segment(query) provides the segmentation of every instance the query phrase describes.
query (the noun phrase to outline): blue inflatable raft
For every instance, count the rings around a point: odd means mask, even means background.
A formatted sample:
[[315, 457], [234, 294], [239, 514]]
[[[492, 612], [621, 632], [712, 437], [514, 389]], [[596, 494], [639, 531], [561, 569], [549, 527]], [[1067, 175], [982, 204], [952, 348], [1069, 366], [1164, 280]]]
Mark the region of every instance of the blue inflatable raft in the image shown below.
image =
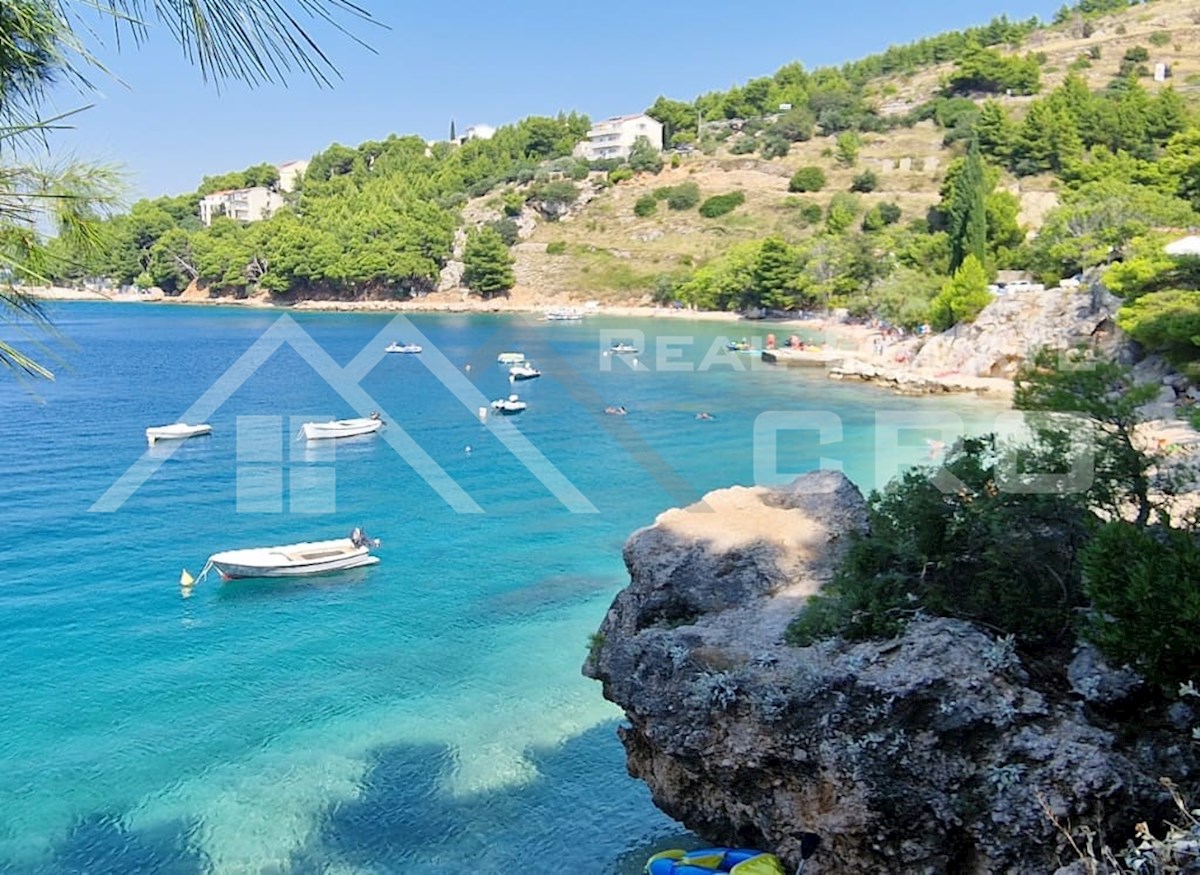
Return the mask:
[[712, 875], [716, 873], [733, 873], [737, 875], [787, 875], [779, 859], [773, 855], [755, 850], [723, 848], [708, 848], [694, 851], [685, 851], [676, 849], [664, 851], [654, 855], [647, 861], [644, 871], [647, 875]]

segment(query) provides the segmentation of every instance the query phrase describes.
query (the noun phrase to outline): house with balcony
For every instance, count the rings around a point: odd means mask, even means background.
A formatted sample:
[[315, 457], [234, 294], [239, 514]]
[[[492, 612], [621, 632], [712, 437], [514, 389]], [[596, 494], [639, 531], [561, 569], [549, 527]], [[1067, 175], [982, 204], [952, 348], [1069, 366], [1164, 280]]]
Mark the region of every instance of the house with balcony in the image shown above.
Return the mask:
[[217, 191], [202, 198], [199, 205], [201, 222], [209, 227], [214, 219], [223, 216], [242, 222], [253, 222], [268, 218], [284, 204], [284, 199], [280, 193], [264, 186], [256, 186], [247, 188]]
[[663, 124], [644, 114], [613, 117], [596, 123], [588, 133], [587, 138], [576, 146], [574, 154], [587, 161], [628, 158], [632, 147], [638, 137], [645, 137], [656, 150], [661, 151], [663, 147]]

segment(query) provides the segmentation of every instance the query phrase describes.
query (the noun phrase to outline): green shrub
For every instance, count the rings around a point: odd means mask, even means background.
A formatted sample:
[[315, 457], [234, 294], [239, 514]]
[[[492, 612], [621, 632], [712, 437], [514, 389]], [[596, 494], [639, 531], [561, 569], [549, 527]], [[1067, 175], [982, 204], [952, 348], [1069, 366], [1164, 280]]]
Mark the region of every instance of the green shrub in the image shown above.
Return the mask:
[[859, 200], [855, 195], [844, 192], [839, 192], [833, 196], [826, 212], [826, 229], [833, 234], [839, 234], [848, 230], [853, 223], [859, 212]]
[[646, 172], [657, 174], [662, 170], [664, 163], [660, 151], [653, 146], [646, 137], [640, 136], [635, 138], [634, 144], [631, 148], [628, 162], [631, 169], [636, 172]]
[[1007, 493], [997, 485], [998, 459], [1004, 455], [994, 436], [964, 439], [949, 454], [943, 466], [962, 486], [942, 489], [949, 481], [934, 468], [910, 470], [869, 499], [870, 534], [855, 538], [833, 580], [788, 627], [786, 640], [797, 647], [837, 634], [853, 640], [896, 635], [917, 612], [972, 620], [1002, 634], [1013, 634], [1020, 645], [1027, 647], [1071, 639], [1073, 614], [1084, 602], [1076, 553], [1087, 535], [1083, 508], [1056, 495]]
[[1154, 47], [1163, 47], [1171, 42], [1172, 36], [1169, 31], [1158, 31], [1149, 36], [1148, 40]]
[[673, 169], [679, 168], [681, 166], [682, 162], [681, 156], [678, 154], [673, 154], [671, 158], [670, 164]]
[[700, 202], [700, 191], [698, 185], [693, 182], [686, 182], [670, 187], [666, 199], [669, 209], [680, 211], [692, 209]]
[[634, 206], [634, 214], [640, 218], [645, 218], [651, 216], [657, 211], [658, 201], [653, 194], [648, 193], [639, 197]]
[[529, 196], [530, 200], [537, 200], [549, 203], [556, 203], [571, 204], [577, 200], [580, 192], [577, 186], [569, 180], [556, 180], [535, 185], [531, 190]]
[[850, 167], [856, 165], [861, 145], [861, 139], [855, 131], [845, 131], [837, 136], [835, 154], [837, 162], [844, 167]]
[[1200, 291], [1169, 289], [1144, 295], [1122, 307], [1117, 316], [1118, 325], [1135, 340], [1149, 350], [1162, 352], [1176, 362], [1183, 362], [1200, 357]]
[[764, 159], [772, 159], [786, 157], [790, 150], [790, 141], [780, 135], [768, 134], [762, 140], [760, 148], [760, 153]]
[[1116, 665], [1129, 664], [1150, 681], [1171, 688], [1195, 678], [1200, 659], [1200, 548], [1193, 533], [1171, 529], [1155, 530], [1116, 521], [1101, 528], [1081, 554], [1086, 592], [1093, 605], [1083, 633]]
[[515, 217], [520, 215], [523, 209], [525, 201], [525, 197], [522, 193], [515, 191], [508, 191], [502, 196], [503, 208], [504, 214], [509, 217]]
[[511, 218], [507, 217], [488, 223], [488, 227], [496, 231], [506, 246], [510, 247], [519, 241], [519, 233], [517, 223]]
[[867, 193], [872, 192], [878, 187], [879, 181], [877, 174], [870, 170], [866, 170], [856, 175], [853, 179], [850, 189], [853, 192]]
[[566, 253], [567, 245], [565, 241], [560, 240], [548, 243], [546, 247], [546, 253], [549, 255], [562, 255]]
[[890, 202], [875, 205], [865, 215], [862, 224], [862, 229], [867, 232], [878, 231], [889, 225], [895, 224], [901, 216], [901, 209], [897, 204]]
[[745, 194], [738, 191], [711, 197], [704, 201], [699, 208], [699, 213], [706, 218], [715, 218], [729, 213], [745, 202]]
[[627, 166], [621, 166], [609, 172], [607, 177], [609, 182], [613, 184], [632, 179], [634, 175], [633, 169]]
[[804, 225], [814, 225], [821, 221], [824, 214], [824, 212], [820, 204], [814, 201], [805, 199], [799, 207], [798, 213], [801, 221]]
[[826, 176], [820, 168], [815, 166], [807, 166], [801, 168], [794, 173], [789, 182], [788, 191], [793, 192], [811, 192], [820, 191], [826, 185]]
[[757, 150], [758, 146], [758, 142], [756, 138], [752, 136], [743, 134], [733, 144], [730, 148], [730, 153], [734, 155], [743, 155], [750, 154]]

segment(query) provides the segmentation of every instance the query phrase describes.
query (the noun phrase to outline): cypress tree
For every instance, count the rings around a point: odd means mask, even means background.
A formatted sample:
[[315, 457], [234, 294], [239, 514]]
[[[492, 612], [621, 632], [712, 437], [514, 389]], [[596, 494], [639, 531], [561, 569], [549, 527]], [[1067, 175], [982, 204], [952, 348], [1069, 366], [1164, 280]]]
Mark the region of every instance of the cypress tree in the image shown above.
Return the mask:
[[964, 262], [968, 255], [975, 255], [981, 265], [985, 263], [987, 240], [986, 202], [987, 184], [977, 139], [972, 139], [963, 170], [955, 184], [948, 215], [948, 231], [950, 238], [951, 257], [950, 266], [952, 271], [956, 271]]
[[450, 122], [450, 127], [449, 138], [451, 142], [456, 141], [456, 131], [455, 120], [452, 118]]

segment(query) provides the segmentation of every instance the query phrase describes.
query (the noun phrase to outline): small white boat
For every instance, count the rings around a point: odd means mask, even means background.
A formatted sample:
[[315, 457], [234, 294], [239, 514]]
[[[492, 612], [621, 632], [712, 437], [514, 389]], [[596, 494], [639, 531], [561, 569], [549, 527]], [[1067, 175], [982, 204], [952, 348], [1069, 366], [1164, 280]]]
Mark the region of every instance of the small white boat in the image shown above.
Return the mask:
[[640, 351], [631, 344], [620, 342], [619, 343], [613, 344], [608, 351], [611, 354], [636, 354]]
[[146, 437], [150, 446], [154, 446], [157, 440], [180, 440], [197, 436], [210, 434], [212, 430], [211, 424], [200, 424], [192, 425], [184, 423], [176, 423], [171, 425], [150, 427], [145, 430]]
[[514, 365], [526, 362], [525, 354], [518, 352], [504, 352], [499, 354], [497, 361], [503, 365]]
[[547, 321], [577, 321], [582, 320], [584, 315], [582, 311], [575, 308], [556, 308], [550, 310], [545, 313], [544, 318]]
[[343, 438], [374, 433], [383, 427], [385, 423], [379, 418], [378, 414], [373, 414], [369, 417], [356, 418], [324, 422], [314, 422], [304, 423], [301, 428], [300, 433], [306, 440], [313, 440]]
[[384, 349], [387, 353], [410, 354], [418, 354], [422, 352], [422, 346], [410, 343], [400, 343], [392, 342]]
[[527, 407], [527, 403], [519, 399], [519, 395], [513, 394], [506, 398], [494, 400], [491, 404], [492, 409], [504, 415], [509, 415], [523, 412]]
[[512, 380], [527, 380], [537, 378], [541, 376], [542, 372], [527, 362], [509, 368], [509, 375]]
[[370, 550], [379, 546], [379, 541], [367, 537], [361, 530], [356, 528], [349, 537], [331, 540], [225, 551], [210, 556], [205, 571], [211, 565], [223, 579], [293, 577], [323, 574], [379, 563], [379, 557], [371, 555]]

